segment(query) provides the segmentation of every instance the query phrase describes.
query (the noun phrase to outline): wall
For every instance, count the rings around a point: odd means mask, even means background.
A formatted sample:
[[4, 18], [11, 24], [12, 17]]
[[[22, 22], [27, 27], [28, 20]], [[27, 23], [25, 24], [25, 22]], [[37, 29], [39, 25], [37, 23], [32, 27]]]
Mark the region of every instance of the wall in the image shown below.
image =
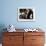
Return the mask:
[[[6, 26], [10, 24], [16, 25], [14, 26], [17, 28], [23, 28], [21, 29], [25, 28], [34, 27], [39, 27], [40, 26], [46, 28], [46, 7], [45, 3], [46, 5], [46, 0], [0, 0], [1, 4], [0, 2], [1, 6], [1, 10], [0, 21], [0, 26], [2, 24]], [[17, 8], [19, 7], [31, 7], [35, 8], [35, 13], [36, 11], [35, 15], [36, 13], [36, 21], [32, 22], [19, 22], [17, 19]]]

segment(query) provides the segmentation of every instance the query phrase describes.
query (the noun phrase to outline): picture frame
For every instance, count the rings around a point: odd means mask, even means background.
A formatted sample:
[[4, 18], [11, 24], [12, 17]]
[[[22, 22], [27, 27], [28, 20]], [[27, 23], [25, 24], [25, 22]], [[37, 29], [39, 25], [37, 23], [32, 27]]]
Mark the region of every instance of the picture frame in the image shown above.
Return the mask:
[[18, 21], [35, 21], [35, 16], [36, 18], [35, 13], [35, 9], [30, 7], [19, 7], [18, 10], [17, 14], [18, 12]]

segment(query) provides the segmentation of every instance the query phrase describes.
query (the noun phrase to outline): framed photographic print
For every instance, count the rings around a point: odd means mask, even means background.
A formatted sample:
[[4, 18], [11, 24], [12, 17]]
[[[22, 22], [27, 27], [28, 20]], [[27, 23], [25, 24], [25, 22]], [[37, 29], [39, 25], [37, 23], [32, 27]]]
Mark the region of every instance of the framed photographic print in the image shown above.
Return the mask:
[[30, 7], [19, 7], [18, 10], [17, 14], [18, 12], [18, 21], [35, 21], [35, 9]]

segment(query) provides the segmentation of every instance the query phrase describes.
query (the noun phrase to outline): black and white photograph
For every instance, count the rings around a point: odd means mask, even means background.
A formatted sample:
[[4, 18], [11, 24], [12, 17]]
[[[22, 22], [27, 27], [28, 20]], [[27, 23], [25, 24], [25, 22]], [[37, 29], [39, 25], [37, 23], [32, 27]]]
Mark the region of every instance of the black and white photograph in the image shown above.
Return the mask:
[[18, 20], [21, 21], [34, 21], [35, 19], [35, 9], [31, 8], [27, 8], [21, 7], [23, 8], [18, 8]]

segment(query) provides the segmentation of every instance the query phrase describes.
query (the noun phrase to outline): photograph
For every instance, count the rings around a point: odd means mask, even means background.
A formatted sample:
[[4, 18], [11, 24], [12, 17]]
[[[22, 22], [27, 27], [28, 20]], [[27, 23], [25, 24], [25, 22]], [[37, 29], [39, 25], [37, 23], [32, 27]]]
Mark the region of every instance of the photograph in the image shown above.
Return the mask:
[[23, 8], [18, 8], [18, 20], [21, 21], [33, 21], [35, 18], [35, 10], [32, 8], [25, 8], [21, 7]]

